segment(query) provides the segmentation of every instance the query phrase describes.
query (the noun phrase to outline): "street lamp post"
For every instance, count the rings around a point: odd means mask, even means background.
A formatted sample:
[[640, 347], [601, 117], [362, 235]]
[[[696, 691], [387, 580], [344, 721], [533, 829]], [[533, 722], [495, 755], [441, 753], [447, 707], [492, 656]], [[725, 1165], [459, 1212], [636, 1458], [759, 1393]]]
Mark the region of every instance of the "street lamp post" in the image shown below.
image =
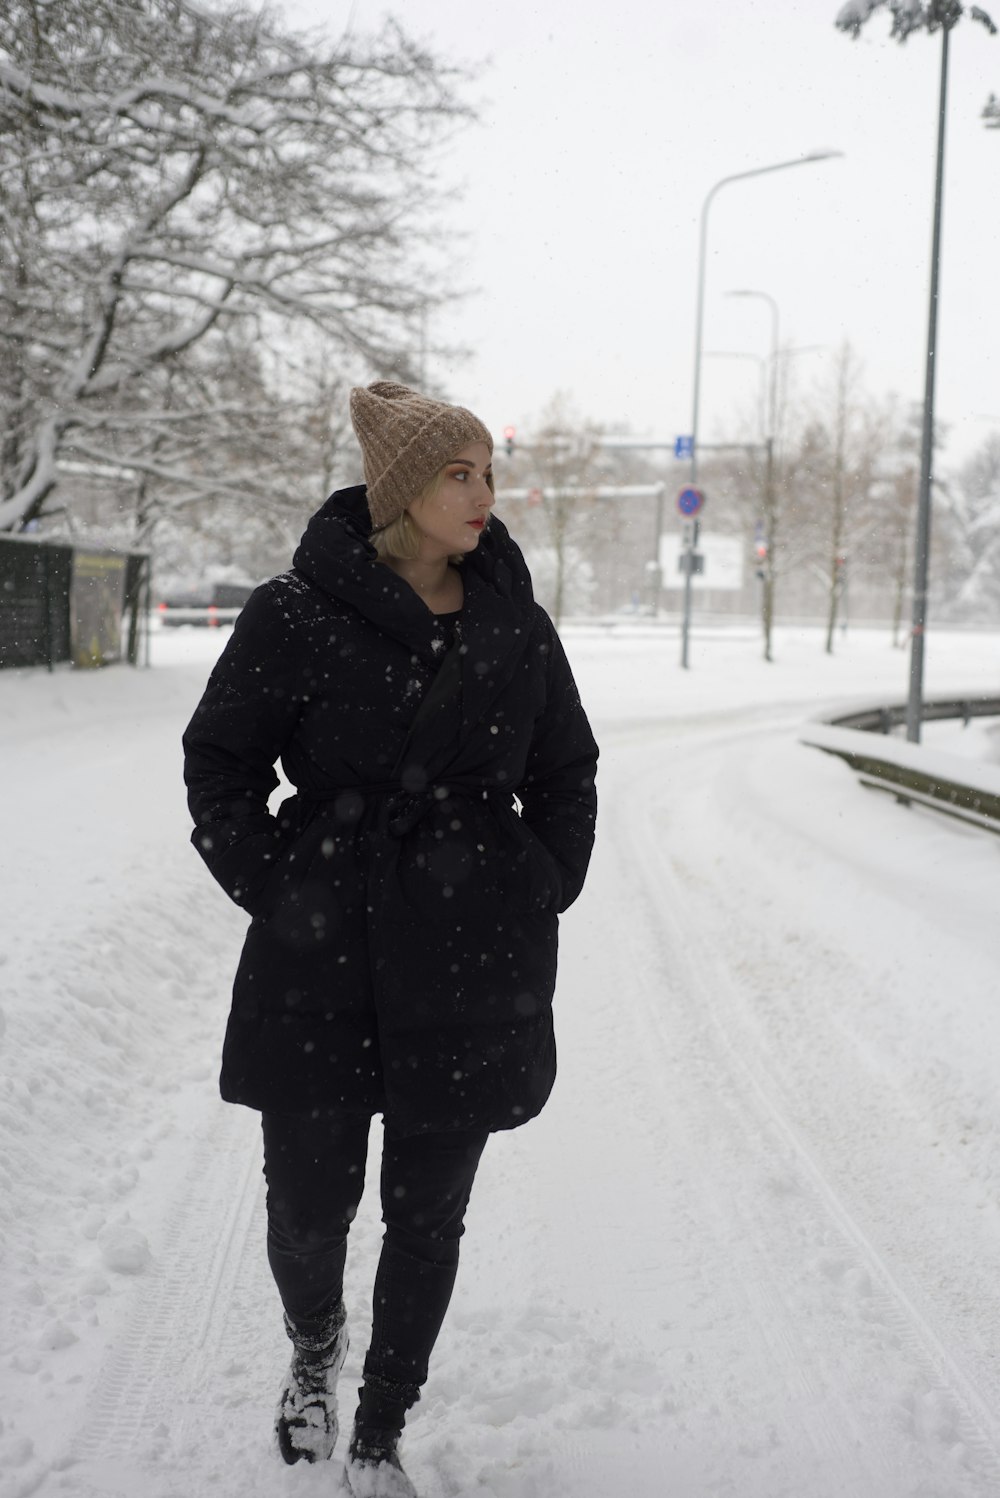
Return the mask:
[[931, 260], [931, 268], [917, 517], [915, 543], [910, 666], [906, 721], [907, 742], [920, 743], [923, 713], [924, 652], [927, 611], [933, 463], [937, 325], [939, 296], [939, 282], [950, 27], [944, 24], [942, 34]]
[[[800, 157], [726, 176], [714, 184], [703, 201], [700, 220], [692, 415], [690, 477], [692, 487], [696, 486], [698, 473], [698, 434], [707, 236], [709, 210], [718, 192], [727, 185], [782, 170], [842, 156], [840, 151], [815, 151]], [[691, 528], [691, 541], [685, 553], [685, 583], [681, 665], [686, 669], [689, 665], [689, 646], [691, 579], [697, 527], [697, 521]]]

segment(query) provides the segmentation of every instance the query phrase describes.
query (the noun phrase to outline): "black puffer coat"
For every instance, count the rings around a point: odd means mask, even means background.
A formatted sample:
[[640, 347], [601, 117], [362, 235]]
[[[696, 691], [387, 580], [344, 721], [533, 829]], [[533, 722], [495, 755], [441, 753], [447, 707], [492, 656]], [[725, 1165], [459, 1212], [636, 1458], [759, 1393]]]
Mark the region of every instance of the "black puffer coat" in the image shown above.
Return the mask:
[[[184, 737], [194, 844], [221, 885], [252, 917], [235, 984], [220, 1081], [224, 1098], [259, 1109], [303, 1111], [318, 1106], [381, 1111], [399, 1132], [516, 1126], [540, 1112], [556, 1075], [551, 1003], [555, 975], [558, 917], [582, 888], [594, 837], [596, 746], [557, 635], [533, 596], [522, 554], [495, 518], [463, 565], [465, 600], [451, 656], [440, 624], [410, 588], [374, 558], [364, 486], [335, 493], [311, 521], [289, 571], [259, 588], [247, 602]], [[296, 792], [272, 817], [267, 810], [278, 758]], [[412, 725], [443, 660], [451, 689]]]

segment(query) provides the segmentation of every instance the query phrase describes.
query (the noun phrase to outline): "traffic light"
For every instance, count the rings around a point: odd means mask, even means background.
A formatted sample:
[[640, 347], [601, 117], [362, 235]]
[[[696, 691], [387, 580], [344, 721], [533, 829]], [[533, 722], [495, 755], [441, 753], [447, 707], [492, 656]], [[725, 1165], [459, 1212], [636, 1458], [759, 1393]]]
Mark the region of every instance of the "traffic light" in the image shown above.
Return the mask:
[[768, 547], [767, 538], [763, 523], [759, 520], [755, 523], [754, 534], [754, 548], [757, 561], [761, 563], [766, 560], [768, 552]]
[[756, 575], [758, 579], [764, 580], [766, 573], [766, 565], [768, 554], [768, 542], [762, 525], [759, 521], [755, 528], [754, 548], [756, 563]]
[[505, 427], [503, 431], [506, 455], [509, 457], [513, 455], [514, 451], [515, 427], [511, 425]]

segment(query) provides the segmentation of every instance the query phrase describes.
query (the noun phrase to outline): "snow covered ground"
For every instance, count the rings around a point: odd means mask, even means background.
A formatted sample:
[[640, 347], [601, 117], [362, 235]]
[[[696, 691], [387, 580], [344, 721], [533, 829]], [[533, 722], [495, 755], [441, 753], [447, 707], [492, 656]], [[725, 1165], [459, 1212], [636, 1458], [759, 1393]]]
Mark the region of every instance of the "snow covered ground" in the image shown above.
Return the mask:
[[[474, 1194], [459, 1285], [426, 1393], [406, 1433], [407, 1467], [427, 1498], [995, 1498], [1000, 1491], [1000, 1170], [998, 838], [860, 788], [842, 763], [797, 743], [802, 721], [829, 707], [904, 697], [906, 660], [879, 634], [852, 633], [826, 658], [818, 630], [780, 631], [775, 665], [764, 665], [751, 628], [695, 632], [690, 673], [680, 671], [675, 633], [641, 626], [569, 631], [567, 643], [603, 748], [598, 849], [587, 893], [565, 920], [558, 1008], [561, 1072], [554, 1099], [537, 1123], [491, 1141]], [[221, 641], [213, 631], [177, 630], [155, 637], [153, 671], [2, 673], [0, 703], [5, 758], [0, 956], [0, 1498], [314, 1498], [338, 1492], [342, 1466], [285, 1469], [269, 1450], [270, 1420], [287, 1349], [266, 1267], [256, 1116], [217, 1101], [214, 1074], [243, 924], [188, 847], [177, 741]], [[1000, 636], [934, 634], [927, 653], [930, 692], [996, 692], [1000, 677]], [[355, 1227], [348, 1281], [354, 1333], [343, 1404], [352, 1410], [379, 1234], [377, 1203], [369, 1197]], [[1000, 735], [985, 722], [927, 730], [936, 749], [1000, 762]]]

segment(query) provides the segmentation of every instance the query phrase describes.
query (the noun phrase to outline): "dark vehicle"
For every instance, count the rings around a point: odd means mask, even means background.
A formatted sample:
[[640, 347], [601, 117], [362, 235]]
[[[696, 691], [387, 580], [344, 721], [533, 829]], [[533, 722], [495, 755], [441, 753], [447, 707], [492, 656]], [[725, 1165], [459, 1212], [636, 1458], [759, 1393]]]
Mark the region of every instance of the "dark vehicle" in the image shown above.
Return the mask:
[[175, 590], [158, 603], [156, 612], [161, 624], [170, 626], [191, 625], [205, 627], [231, 625], [254, 589], [254, 583], [216, 583], [197, 588]]

